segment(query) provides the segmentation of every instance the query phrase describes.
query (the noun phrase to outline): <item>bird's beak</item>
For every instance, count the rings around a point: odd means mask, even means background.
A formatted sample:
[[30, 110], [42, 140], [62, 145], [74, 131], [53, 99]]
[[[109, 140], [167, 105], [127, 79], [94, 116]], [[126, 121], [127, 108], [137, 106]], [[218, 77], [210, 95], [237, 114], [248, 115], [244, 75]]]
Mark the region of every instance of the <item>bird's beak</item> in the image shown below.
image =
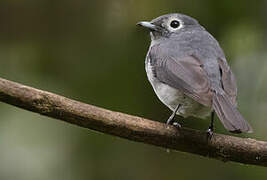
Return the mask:
[[141, 26], [147, 28], [152, 31], [153, 31], [157, 30], [157, 26], [153, 24], [150, 22], [144, 21], [140, 21], [142, 22], [139, 22], [135, 25]]

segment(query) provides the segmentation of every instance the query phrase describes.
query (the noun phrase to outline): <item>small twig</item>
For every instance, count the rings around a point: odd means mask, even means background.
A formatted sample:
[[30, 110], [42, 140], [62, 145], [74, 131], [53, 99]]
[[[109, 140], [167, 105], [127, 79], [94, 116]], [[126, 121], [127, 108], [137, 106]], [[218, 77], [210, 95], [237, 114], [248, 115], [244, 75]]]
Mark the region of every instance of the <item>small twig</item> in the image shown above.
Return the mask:
[[263, 166], [267, 166], [267, 142], [254, 140], [254, 139], [241, 138], [219, 134], [215, 134], [210, 141], [207, 140], [206, 133], [191, 129], [185, 128], [178, 129], [172, 126], [142, 118], [108, 110], [79, 102], [51, 93], [29, 87], [0, 78], [0, 101], [50, 117], [74, 124], [78, 126], [94, 130], [135, 141], [141, 142], [179, 151], [187, 152], [204, 156], [219, 159], [225, 161], [233, 161], [247, 164], [251, 164]]

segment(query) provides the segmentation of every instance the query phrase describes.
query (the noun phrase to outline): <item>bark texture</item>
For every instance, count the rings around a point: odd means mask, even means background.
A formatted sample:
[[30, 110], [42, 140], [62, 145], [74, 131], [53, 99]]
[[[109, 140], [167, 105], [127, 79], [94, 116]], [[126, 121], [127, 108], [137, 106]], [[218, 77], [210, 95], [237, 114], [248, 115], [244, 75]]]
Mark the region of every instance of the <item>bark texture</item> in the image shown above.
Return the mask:
[[112, 111], [66, 98], [52, 93], [36, 89], [0, 78], [0, 101], [34, 112], [86, 128], [112, 135], [131, 140], [175, 150], [180, 151], [187, 152], [203, 156], [217, 159], [225, 161], [231, 161], [262, 166], [267, 166], [267, 142], [246, 138], [242, 138], [218, 134], [214, 134], [211, 140], [206, 139], [206, 133], [196, 130], [185, 128], [178, 129], [172, 126], [139, 117]]

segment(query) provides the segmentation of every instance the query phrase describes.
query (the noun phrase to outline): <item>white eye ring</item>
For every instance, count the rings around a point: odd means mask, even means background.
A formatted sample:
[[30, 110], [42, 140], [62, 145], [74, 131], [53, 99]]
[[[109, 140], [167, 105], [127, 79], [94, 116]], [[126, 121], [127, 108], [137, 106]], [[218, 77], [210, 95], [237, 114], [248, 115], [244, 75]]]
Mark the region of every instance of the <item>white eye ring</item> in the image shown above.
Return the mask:
[[[168, 23], [167, 26], [168, 26], [170, 31], [173, 32], [178, 30], [182, 28], [183, 27], [183, 23], [180, 19], [176, 18], [172, 18], [166, 23]], [[172, 27], [172, 23], [174, 26], [175, 27]], [[178, 25], [176, 28], [175, 26], [178, 24]]]

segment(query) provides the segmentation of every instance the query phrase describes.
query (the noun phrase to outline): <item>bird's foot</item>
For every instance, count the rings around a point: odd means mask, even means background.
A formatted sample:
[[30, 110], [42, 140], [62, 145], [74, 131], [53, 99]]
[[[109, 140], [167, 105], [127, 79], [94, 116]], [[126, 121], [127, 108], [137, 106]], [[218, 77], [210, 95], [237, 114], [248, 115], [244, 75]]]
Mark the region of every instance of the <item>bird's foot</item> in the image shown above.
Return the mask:
[[175, 127], [180, 129], [181, 127], [181, 125], [177, 122], [173, 122], [174, 116], [173, 114], [172, 116], [170, 116], [166, 123], [167, 125], [171, 125], [175, 126]]
[[173, 122], [172, 125], [179, 129], [182, 127], [181, 124], [180, 124], [177, 122]]
[[207, 131], [206, 130], [207, 138], [210, 140], [212, 138], [213, 134], [213, 128], [209, 127]]
[[170, 116], [166, 123], [168, 125], [172, 125], [178, 128], [181, 128], [181, 125], [177, 122], [173, 122], [174, 116], [173, 114], [172, 116]]

